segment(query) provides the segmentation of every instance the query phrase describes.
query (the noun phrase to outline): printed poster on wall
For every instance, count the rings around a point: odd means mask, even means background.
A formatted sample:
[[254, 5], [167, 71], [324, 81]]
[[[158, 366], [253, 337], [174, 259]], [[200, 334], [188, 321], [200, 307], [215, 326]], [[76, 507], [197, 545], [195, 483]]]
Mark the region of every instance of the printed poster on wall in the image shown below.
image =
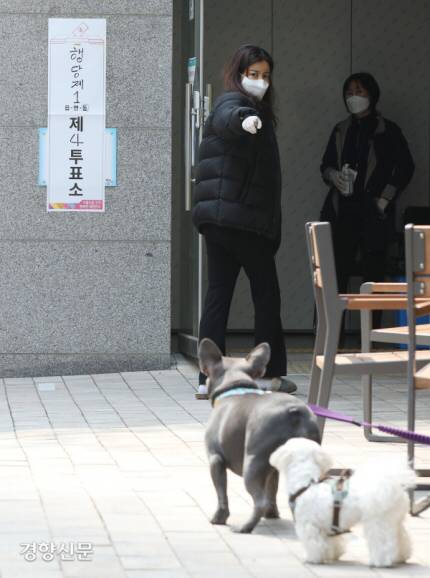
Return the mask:
[[104, 155], [105, 119], [106, 20], [102, 19], [49, 19], [48, 96], [48, 157], [47, 208], [49, 212], [58, 211], [104, 212], [105, 208], [105, 189], [103, 159]]

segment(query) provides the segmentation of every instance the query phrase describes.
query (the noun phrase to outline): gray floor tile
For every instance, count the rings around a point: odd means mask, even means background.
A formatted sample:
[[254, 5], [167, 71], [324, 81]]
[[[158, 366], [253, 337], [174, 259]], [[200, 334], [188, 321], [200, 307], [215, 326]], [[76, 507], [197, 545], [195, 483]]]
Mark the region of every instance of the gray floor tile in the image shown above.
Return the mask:
[[[260, 578], [303, 577], [430, 576], [430, 511], [407, 521], [415, 548], [412, 563], [393, 570], [377, 570], [368, 568], [366, 548], [361, 533], [355, 532], [341, 563], [325, 566], [309, 566], [303, 563], [303, 549], [295, 534], [285, 495], [279, 497], [283, 520], [263, 521], [251, 536], [232, 534], [230, 527], [213, 527], [208, 521], [215, 507], [215, 494], [209, 477], [203, 440], [204, 428], [211, 411], [209, 402], [194, 400], [193, 391], [197, 384], [197, 367], [183, 357], [175, 356], [175, 367], [167, 371], [138, 372], [3, 380], [0, 385], [0, 563], [1, 577], [88, 578]], [[405, 448], [396, 444], [369, 444], [358, 427], [332, 421], [327, 423], [324, 443], [339, 466], [360, 464], [367, 456], [386, 457], [403, 454]], [[24, 564], [19, 554], [21, 542], [87, 542], [94, 544], [94, 561], [50, 566]], [[404, 427], [406, 386], [399, 377], [384, 376], [375, 380], [374, 420]], [[331, 406], [339, 411], [361, 418], [361, 388], [360, 379], [335, 379]], [[239, 477], [229, 476], [231, 525], [238, 524], [250, 514], [250, 500]], [[289, 373], [299, 386], [298, 398], [305, 400], [309, 379], [310, 355], [292, 354], [289, 360]], [[430, 432], [430, 398], [421, 394], [417, 411], [418, 424], [422, 431]], [[417, 463], [430, 465], [429, 449], [417, 448]], [[55, 384], [55, 390], [37, 392], [36, 384]]]

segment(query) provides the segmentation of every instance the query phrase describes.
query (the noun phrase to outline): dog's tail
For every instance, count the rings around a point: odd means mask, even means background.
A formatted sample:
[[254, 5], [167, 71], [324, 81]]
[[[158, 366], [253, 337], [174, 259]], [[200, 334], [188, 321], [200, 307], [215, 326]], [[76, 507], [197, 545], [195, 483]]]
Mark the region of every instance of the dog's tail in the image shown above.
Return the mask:
[[355, 483], [360, 488], [361, 504], [363, 514], [371, 516], [376, 512], [380, 513], [386, 510], [392, 510], [393, 504], [397, 503], [399, 507], [399, 513], [407, 508], [407, 498], [405, 490], [415, 487], [416, 483], [416, 474], [411, 468], [407, 466], [404, 459], [401, 460], [392, 458], [376, 462], [369, 462], [365, 466], [357, 468], [353, 477]]

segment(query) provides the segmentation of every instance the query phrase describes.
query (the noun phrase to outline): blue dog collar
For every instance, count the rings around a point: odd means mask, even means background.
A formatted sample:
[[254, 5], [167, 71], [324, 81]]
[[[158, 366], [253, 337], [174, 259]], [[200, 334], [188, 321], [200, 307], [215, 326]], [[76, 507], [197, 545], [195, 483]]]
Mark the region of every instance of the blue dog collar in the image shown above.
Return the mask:
[[260, 389], [254, 388], [239, 387], [227, 391], [223, 393], [216, 397], [214, 401], [214, 405], [220, 400], [227, 397], [238, 395], [254, 394], [259, 395], [264, 395], [272, 392], [264, 391]]

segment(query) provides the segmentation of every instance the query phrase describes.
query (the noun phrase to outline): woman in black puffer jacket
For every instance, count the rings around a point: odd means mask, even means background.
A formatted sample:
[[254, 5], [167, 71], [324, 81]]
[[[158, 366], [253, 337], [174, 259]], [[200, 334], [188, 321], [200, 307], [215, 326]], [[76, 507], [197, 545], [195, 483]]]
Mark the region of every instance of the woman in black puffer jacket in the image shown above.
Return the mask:
[[[280, 245], [281, 233], [281, 172], [272, 105], [273, 89], [271, 78], [274, 63], [271, 57], [263, 48], [247, 45], [238, 50], [226, 68], [224, 80], [226, 90], [217, 101], [206, 123], [202, 142], [200, 146], [193, 222], [205, 238], [207, 250], [209, 284], [200, 326], [199, 339], [211, 338], [225, 355], [225, 336], [231, 302], [237, 278], [242, 266], [249, 279], [255, 310], [255, 343], [268, 342], [271, 347], [271, 358], [265, 375], [271, 379], [271, 389], [292, 393], [297, 387], [289, 380], [280, 378], [286, 374], [286, 355], [280, 313], [280, 293], [275, 262], [275, 255]], [[205, 376], [200, 373], [198, 398], [206, 396]]]

